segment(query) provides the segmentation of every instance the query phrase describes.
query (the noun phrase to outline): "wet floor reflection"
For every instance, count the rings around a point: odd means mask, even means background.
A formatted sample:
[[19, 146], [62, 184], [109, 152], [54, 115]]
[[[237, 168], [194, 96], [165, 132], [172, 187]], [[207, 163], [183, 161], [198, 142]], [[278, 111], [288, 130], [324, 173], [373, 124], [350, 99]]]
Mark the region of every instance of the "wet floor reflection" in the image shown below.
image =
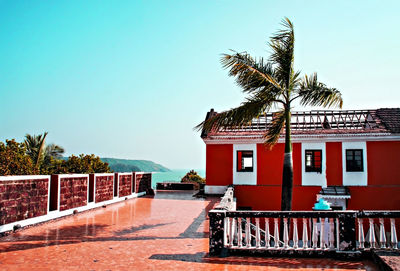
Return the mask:
[[27, 269], [33, 270], [38, 269], [59, 270], [70, 269], [151, 270], [175, 270], [179, 269], [188, 270], [243, 270], [247, 268], [251, 270], [270, 268], [272, 270], [303, 268], [309, 270], [331, 269], [350, 270], [373, 270], [373, 265], [368, 262], [345, 262], [323, 259], [289, 259], [242, 257], [234, 257], [220, 258], [207, 256], [208, 246], [208, 226], [207, 213], [217, 202], [219, 198], [197, 199], [192, 196], [193, 192], [183, 192], [173, 193], [164, 192], [156, 194], [155, 198], [147, 197], [129, 200], [72, 216], [28, 228], [4, 237], [0, 238], [0, 269], [20, 270]]

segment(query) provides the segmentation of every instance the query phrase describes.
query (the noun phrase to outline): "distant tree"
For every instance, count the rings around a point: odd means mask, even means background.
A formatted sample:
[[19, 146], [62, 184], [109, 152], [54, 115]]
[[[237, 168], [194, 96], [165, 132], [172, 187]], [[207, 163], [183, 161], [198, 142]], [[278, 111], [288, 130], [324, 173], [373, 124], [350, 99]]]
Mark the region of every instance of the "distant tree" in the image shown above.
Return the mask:
[[197, 172], [193, 170], [190, 170], [181, 180], [181, 182], [195, 182], [200, 184], [204, 184], [205, 183], [205, 179], [200, 176], [199, 176]]
[[36, 174], [38, 173], [35, 169], [30, 158], [26, 153], [26, 149], [25, 144], [16, 142], [13, 138], [12, 140], [6, 140], [6, 143], [0, 142], [0, 175], [25, 175]]
[[63, 170], [69, 173], [101, 173], [112, 172], [108, 164], [108, 163], [103, 162], [99, 157], [94, 155], [95, 154], [87, 155], [82, 154], [78, 156], [71, 155], [67, 160], [62, 162], [61, 168], [65, 168]]

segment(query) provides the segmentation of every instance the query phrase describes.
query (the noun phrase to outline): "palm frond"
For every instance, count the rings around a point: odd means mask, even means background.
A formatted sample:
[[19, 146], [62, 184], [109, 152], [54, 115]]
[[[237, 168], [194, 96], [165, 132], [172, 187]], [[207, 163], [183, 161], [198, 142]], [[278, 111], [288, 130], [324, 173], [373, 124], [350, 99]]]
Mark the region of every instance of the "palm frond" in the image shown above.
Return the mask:
[[256, 60], [246, 53], [240, 53], [233, 51], [235, 53], [231, 55], [227, 54], [223, 54], [221, 58], [221, 63], [224, 69], [229, 69], [229, 76], [236, 77], [236, 83], [242, 88], [244, 92], [251, 93], [257, 90], [263, 89], [264, 90], [272, 90], [276, 92], [280, 91], [281, 87], [274, 77], [274, 71], [271, 64], [267, 62], [262, 58]]
[[65, 152], [64, 148], [63, 148], [60, 146], [54, 144], [50, 144], [46, 146], [45, 149], [44, 153], [46, 157], [61, 158], [63, 153]]
[[288, 18], [285, 18], [282, 23], [284, 29], [280, 30], [273, 35], [269, 44], [272, 50], [272, 53], [270, 57], [271, 62], [276, 65], [275, 71], [276, 75], [283, 88], [290, 91], [289, 85], [290, 83], [290, 78], [292, 71], [294, 59], [294, 40], [295, 42], [294, 34], [294, 30], [293, 25]]
[[267, 132], [264, 136], [265, 144], [269, 145], [272, 148], [277, 142], [284, 127], [285, 123], [285, 111], [283, 108], [282, 110], [275, 113], [270, 127], [269, 128]]
[[212, 130], [218, 130], [226, 128], [240, 128], [249, 124], [253, 119], [258, 117], [270, 108], [275, 100], [275, 96], [270, 93], [261, 92], [248, 98], [243, 102], [241, 106], [219, 113], [197, 125], [194, 129], [200, 131], [210, 132]]
[[343, 102], [340, 91], [334, 88], [328, 88], [324, 83], [318, 82], [316, 73], [312, 74], [314, 75], [308, 76], [306, 74], [300, 84], [300, 87], [298, 91], [299, 98], [301, 99], [300, 104], [304, 106], [308, 105], [315, 106], [319, 106], [328, 107], [337, 106], [341, 108], [343, 104]]

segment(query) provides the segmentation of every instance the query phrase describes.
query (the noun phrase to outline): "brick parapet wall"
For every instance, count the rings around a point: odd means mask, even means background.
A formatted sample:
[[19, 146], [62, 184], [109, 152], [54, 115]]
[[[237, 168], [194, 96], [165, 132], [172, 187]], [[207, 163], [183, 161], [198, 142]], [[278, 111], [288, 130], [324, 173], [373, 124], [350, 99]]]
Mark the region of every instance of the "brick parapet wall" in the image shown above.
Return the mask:
[[113, 187], [114, 177], [113, 175], [105, 176], [96, 176], [95, 174], [95, 183], [96, 187], [95, 192], [95, 201], [96, 203], [105, 201], [113, 199]]
[[0, 225], [2, 225], [47, 214], [48, 204], [48, 191], [49, 179], [19, 179], [21, 180], [0, 181]]
[[147, 193], [150, 189], [151, 191], [151, 183], [152, 177], [151, 173], [136, 173], [135, 176], [136, 193], [145, 192]]
[[87, 204], [88, 184], [88, 177], [60, 177], [60, 211], [68, 210], [69, 209], [83, 206]]
[[118, 174], [119, 182], [118, 187], [119, 185], [119, 197], [122, 197], [127, 196], [132, 194], [131, 190], [132, 180], [132, 174]]

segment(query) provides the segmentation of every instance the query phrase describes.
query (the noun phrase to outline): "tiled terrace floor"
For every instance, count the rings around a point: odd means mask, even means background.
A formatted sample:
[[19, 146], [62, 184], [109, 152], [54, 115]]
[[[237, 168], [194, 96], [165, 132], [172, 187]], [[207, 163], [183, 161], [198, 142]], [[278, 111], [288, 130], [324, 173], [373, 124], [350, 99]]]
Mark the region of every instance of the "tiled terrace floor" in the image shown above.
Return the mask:
[[348, 262], [325, 259], [266, 258], [244, 257], [234, 257], [220, 258], [207, 256], [208, 246], [208, 222], [205, 211], [213, 207], [217, 199], [193, 200], [190, 194], [161, 192], [157, 194], [155, 198], [141, 198], [129, 200], [102, 208], [79, 214], [26, 229], [4, 237], [0, 238], [0, 270], [292, 270], [376, 270], [372, 262]]

